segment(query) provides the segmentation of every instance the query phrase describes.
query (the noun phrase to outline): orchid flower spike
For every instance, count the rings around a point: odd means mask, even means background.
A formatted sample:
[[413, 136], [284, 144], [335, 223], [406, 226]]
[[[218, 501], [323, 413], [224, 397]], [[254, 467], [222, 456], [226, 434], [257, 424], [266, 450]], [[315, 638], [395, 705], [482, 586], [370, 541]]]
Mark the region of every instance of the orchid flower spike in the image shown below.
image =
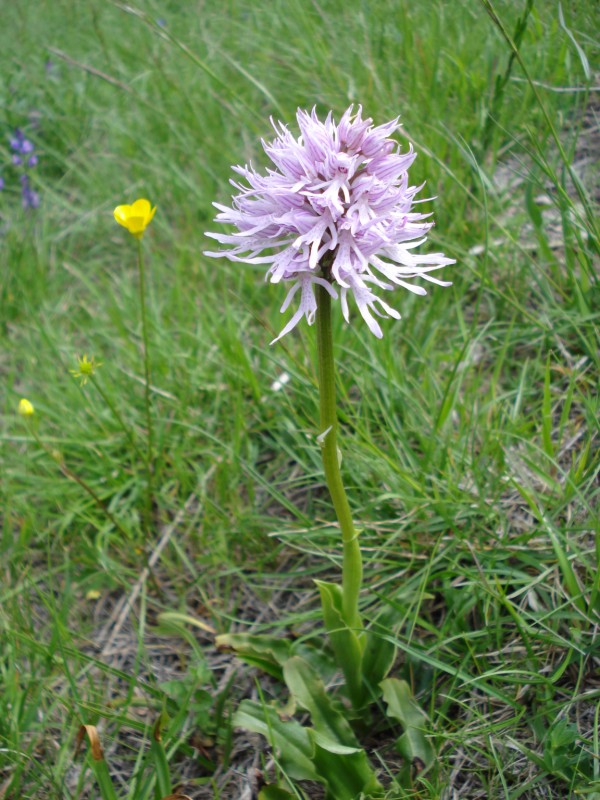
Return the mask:
[[431, 215], [413, 210], [414, 197], [422, 187], [409, 185], [408, 170], [416, 156], [411, 146], [404, 154], [390, 136], [399, 128], [398, 119], [374, 127], [370, 118], [363, 119], [360, 105], [355, 113], [351, 105], [336, 124], [331, 113], [321, 122], [314, 110], [296, 112], [300, 135], [296, 139], [282, 123], [272, 123], [277, 137], [262, 147], [274, 166], [261, 175], [250, 165], [232, 167], [244, 182], [231, 181], [237, 191], [231, 207], [214, 203], [219, 212], [215, 221], [234, 226], [233, 233], [206, 233], [229, 249], [205, 254], [214, 257], [225, 257], [234, 262], [268, 265], [266, 277], [272, 284], [282, 282], [290, 286], [280, 311], [285, 312], [297, 295], [299, 306], [274, 342], [292, 330], [302, 318], [312, 325], [316, 312], [315, 285], [321, 285], [335, 299], [339, 298], [344, 319], [349, 322], [349, 296], [371, 331], [379, 339], [383, 334], [376, 317], [401, 317], [375, 290], [387, 292], [399, 287], [420, 295], [427, 294], [422, 285], [411, 283], [414, 278], [442, 286], [451, 285], [431, 273], [455, 262], [441, 253], [421, 254], [414, 251], [424, 243], [433, 223], [425, 220]]

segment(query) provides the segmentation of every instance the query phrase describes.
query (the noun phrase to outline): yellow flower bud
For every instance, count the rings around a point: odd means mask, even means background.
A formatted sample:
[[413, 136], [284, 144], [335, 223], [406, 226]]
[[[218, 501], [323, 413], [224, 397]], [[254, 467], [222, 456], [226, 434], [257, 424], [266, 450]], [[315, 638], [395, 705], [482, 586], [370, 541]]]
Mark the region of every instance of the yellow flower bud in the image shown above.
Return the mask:
[[18, 412], [21, 416], [25, 417], [29, 417], [33, 415], [35, 411], [33, 404], [27, 399], [24, 398], [19, 401], [18, 408]]
[[152, 208], [150, 202], [146, 199], [142, 198], [137, 200], [131, 205], [120, 205], [113, 211], [116, 222], [124, 227], [134, 236], [141, 239], [146, 228], [151, 221], [156, 211], [156, 206]]

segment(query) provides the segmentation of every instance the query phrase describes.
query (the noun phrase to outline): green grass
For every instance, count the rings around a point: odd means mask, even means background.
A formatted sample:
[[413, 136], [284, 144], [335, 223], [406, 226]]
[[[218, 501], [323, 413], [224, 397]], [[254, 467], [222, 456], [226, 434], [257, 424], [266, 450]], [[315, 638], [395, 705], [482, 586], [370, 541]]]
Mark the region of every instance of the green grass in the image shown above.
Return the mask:
[[[427, 298], [395, 297], [404, 319], [386, 324], [383, 341], [373, 339], [355, 313], [351, 327], [335, 319], [345, 480], [365, 547], [365, 611], [389, 601], [399, 617], [397, 674], [409, 677], [433, 720], [441, 770], [421, 798], [600, 798], [600, 752], [597, 732], [600, 586], [598, 575], [598, 236], [590, 199], [598, 190], [598, 40], [594, 36], [594, 2], [563, 3], [566, 33], [555, 3], [538, 1], [516, 35], [525, 2], [490, 5], [518, 47], [518, 59], [483, 4], [383, 2], [144, 3], [140, 12], [95, 0], [28, 1], [3, 8], [0, 84], [4, 190], [0, 195], [0, 372], [2, 383], [0, 429], [0, 797], [95, 798], [94, 775], [74, 746], [80, 723], [98, 724], [120, 797], [141, 798], [152, 770], [151, 729], [164, 707], [170, 714], [163, 738], [173, 774], [193, 797], [239, 797], [239, 736], [228, 723], [232, 706], [253, 689], [252, 677], [214, 652], [210, 635], [159, 616], [180, 611], [217, 628], [309, 633], [319, 624], [313, 577], [335, 573], [340, 551], [315, 440], [318, 416], [314, 331], [303, 329], [272, 348], [267, 344], [282, 326], [280, 288], [264, 284], [262, 271], [205, 258], [215, 199], [227, 203], [231, 163], [265, 164], [259, 138], [270, 136], [269, 115], [292, 124], [297, 106], [340, 112], [354, 101], [379, 123], [399, 114], [419, 154], [410, 178], [426, 182], [437, 224], [428, 246], [457, 258], [451, 290], [434, 287]], [[96, 380], [145, 450], [143, 362], [134, 242], [112, 221], [112, 208], [144, 194], [159, 206], [146, 238], [156, 464], [152, 531], [143, 531], [145, 471], [122, 427], [92, 383], [81, 388], [68, 372], [84, 352], [103, 363]], [[18, 126], [34, 140], [40, 160], [34, 177], [43, 202], [35, 214], [21, 211], [17, 175], [9, 163], [8, 136]], [[15, 410], [22, 395], [34, 402], [37, 434], [106, 504], [123, 530], [40, 448]], [[110, 649], [110, 622], [165, 534], [164, 546]], [[383, 769], [394, 767], [388, 741], [375, 743]], [[278, 392], [271, 385], [285, 371], [291, 380]]]

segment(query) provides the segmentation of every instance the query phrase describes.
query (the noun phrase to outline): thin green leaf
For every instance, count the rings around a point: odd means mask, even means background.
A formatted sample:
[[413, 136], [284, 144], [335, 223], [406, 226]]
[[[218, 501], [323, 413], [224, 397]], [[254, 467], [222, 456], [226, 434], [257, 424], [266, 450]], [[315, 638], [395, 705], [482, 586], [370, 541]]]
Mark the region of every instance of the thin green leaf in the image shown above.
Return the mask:
[[84, 724], [80, 726], [79, 732], [77, 738], [77, 750], [85, 737], [90, 744], [89, 759], [89, 763], [94, 775], [99, 788], [102, 800], [118, 800], [112, 781], [108, 767], [104, 757], [103, 751], [96, 726]]
[[550, 356], [547, 357], [544, 379], [544, 386], [542, 408], [542, 434], [544, 449], [549, 458], [554, 458], [554, 447], [552, 439], [552, 431], [553, 427], [552, 410], [550, 387], [551, 387], [550, 360]]
[[155, 771], [157, 789], [161, 796], [172, 794], [172, 786], [169, 766], [165, 750], [162, 741], [162, 729], [166, 723], [167, 719], [167, 715], [163, 712], [157, 720], [154, 727], [151, 743], [151, 755]]
[[561, 1], [558, 4], [558, 13], [559, 23], [561, 27], [565, 32], [572, 43], [576, 50], [584, 72], [587, 81], [591, 81], [591, 72], [588, 59], [584, 51], [575, 38], [575, 37], [570, 29], [567, 25], [565, 20]]

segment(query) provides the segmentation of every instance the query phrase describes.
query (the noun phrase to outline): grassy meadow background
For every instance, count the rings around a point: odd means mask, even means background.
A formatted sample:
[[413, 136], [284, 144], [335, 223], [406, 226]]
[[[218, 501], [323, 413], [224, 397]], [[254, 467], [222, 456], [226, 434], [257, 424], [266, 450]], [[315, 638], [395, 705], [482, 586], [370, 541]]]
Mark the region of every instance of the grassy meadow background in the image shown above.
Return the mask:
[[[269, 760], [263, 742], [232, 729], [230, 715], [242, 696], [258, 695], [256, 674], [213, 648], [213, 636], [196, 622], [215, 628], [307, 635], [320, 625], [314, 577], [337, 574], [339, 542], [319, 462], [314, 332], [303, 326], [272, 348], [268, 344], [283, 325], [283, 288], [264, 284], [262, 269], [206, 258], [215, 200], [228, 203], [232, 163], [266, 164], [259, 139], [271, 137], [270, 115], [294, 125], [296, 107], [341, 113], [354, 102], [379, 124], [401, 114], [400, 141], [420, 152], [410, 177], [431, 198], [436, 224], [427, 246], [456, 258], [451, 288], [432, 287], [426, 299], [398, 291], [392, 301], [404, 319], [384, 322], [384, 339], [377, 341], [355, 311], [350, 327], [335, 319], [345, 478], [366, 554], [364, 610], [389, 602], [397, 612], [398, 674], [409, 679], [432, 720], [440, 768], [411, 798], [600, 798], [598, 496], [598, 231], [599, 86], [597, 4], [589, 2], [441, 2], [309, 0], [108, 3], [103, 0], [26, 0], [3, 5], [0, 32], [0, 148], [4, 185], [0, 207], [0, 798], [96, 798], [98, 793], [86, 752], [75, 752], [80, 724], [97, 724], [120, 798], [153, 797], [152, 726], [164, 710], [163, 739], [174, 779], [191, 798], [245, 798], [251, 771]], [[134, 240], [113, 222], [112, 209], [143, 195], [159, 206], [144, 240], [148, 271], [153, 410], [157, 458], [150, 532], [143, 523], [145, 470], [110, 405], [145, 446], [142, 346]], [[41, 207], [24, 211], [8, 141], [17, 127], [34, 143], [40, 161], [31, 174]], [[84, 388], [69, 373], [83, 353], [103, 364]], [[34, 429], [56, 458], [41, 449], [16, 409], [21, 396], [35, 404]], [[119, 529], [81, 487], [61, 473], [57, 459], [93, 488], [118, 522]], [[395, 769], [390, 743], [374, 737], [370, 757], [385, 771]], [[262, 683], [266, 700], [281, 689]]]

